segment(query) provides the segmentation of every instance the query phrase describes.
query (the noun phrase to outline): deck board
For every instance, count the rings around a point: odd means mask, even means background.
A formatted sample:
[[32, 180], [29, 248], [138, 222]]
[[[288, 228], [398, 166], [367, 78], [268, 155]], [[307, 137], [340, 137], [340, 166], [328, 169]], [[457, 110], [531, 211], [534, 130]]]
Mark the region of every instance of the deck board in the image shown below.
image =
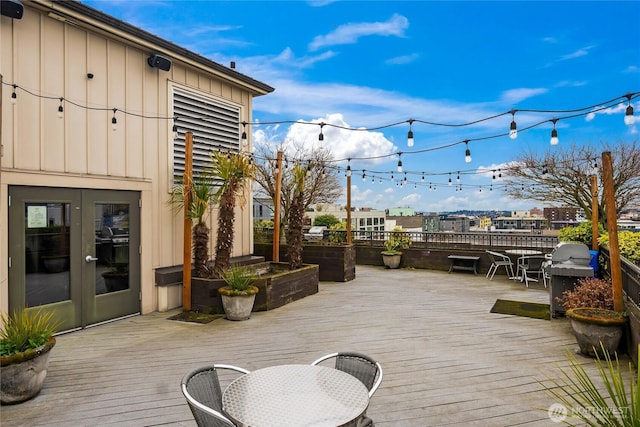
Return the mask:
[[[385, 376], [367, 411], [378, 427], [427, 426], [553, 426], [543, 409], [556, 401], [545, 392], [537, 381], [557, 374], [557, 366], [567, 366], [565, 351], [577, 348], [566, 319], [543, 320], [489, 313], [496, 298], [548, 303], [548, 292], [536, 283], [529, 288], [497, 276], [491, 282], [481, 275], [459, 274], [425, 270], [391, 270], [370, 266], [357, 266], [356, 280], [344, 283], [320, 283], [320, 293], [271, 311], [254, 313], [249, 321], [235, 322], [219, 319], [205, 325], [166, 320], [173, 312], [138, 316], [59, 336], [51, 355], [49, 373], [41, 394], [29, 402], [0, 408], [0, 423], [3, 427], [24, 426], [195, 426], [179, 388], [181, 377], [192, 368], [211, 363], [230, 363], [252, 370], [277, 364], [308, 363], [329, 352], [351, 350], [369, 354], [382, 364]], [[596, 372], [592, 359], [581, 358], [589, 372]]]

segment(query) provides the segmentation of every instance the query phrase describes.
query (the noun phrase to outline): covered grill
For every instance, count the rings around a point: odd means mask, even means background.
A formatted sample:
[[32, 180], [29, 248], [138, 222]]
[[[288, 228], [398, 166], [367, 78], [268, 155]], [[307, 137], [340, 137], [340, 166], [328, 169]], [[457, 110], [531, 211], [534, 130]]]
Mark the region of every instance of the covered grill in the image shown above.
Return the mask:
[[550, 288], [550, 309], [552, 317], [557, 317], [558, 314], [564, 314], [564, 309], [561, 303], [556, 300], [567, 290], [573, 290], [576, 284], [578, 279], [585, 277], [593, 277], [594, 273], [594, 269], [590, 266], [591, 254], [587, 246], [581, 243], [568, 243], [562, 242], [556, 246], [551, 255], [551, 264], [548, 268], [551, 283]]

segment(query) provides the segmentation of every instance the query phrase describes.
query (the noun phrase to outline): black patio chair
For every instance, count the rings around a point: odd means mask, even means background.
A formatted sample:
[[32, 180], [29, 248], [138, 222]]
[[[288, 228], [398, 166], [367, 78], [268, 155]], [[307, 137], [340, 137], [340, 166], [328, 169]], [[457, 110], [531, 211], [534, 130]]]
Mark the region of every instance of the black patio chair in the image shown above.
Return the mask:
[[232, 365], [214, 364], [214, 365], [197, 368], [186, 374], [181, 381], [181, 390], [187, 401], [196, 422], [199, 427], [234, 427], [237, 426], [222, 413], [222, 391], [218, 375], [218, 370], [223, 369], [234, 371], [243, 374], [249, 373], [249, 371]]

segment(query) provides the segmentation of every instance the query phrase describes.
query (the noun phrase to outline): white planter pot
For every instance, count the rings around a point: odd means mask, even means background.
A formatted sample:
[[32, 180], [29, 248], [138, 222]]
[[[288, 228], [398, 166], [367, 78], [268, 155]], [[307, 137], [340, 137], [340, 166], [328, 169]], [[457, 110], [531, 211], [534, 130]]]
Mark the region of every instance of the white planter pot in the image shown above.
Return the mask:
[[256, 294], [239, 296], [230, 296], [221, 294], [222, 302], [227, 319], [232, 320], [246, 320], [250, 318], [251, 313], [255, 300]]
[[386, 267], [391, 269], [395, 269], [399, 268], [400, 263], [401, 259], [401, 254], [397, 254], [393, 255], [382, 254], [383, 260], [383, 262]]

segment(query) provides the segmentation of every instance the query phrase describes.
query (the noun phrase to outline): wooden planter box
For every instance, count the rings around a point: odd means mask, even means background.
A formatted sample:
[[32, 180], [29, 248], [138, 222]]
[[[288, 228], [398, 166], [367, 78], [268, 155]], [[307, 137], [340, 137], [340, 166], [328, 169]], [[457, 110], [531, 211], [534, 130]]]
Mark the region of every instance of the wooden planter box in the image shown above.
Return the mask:
[[[253, 284], [260, 290], [256, 297], [253, 311], [264, 311], [276, 308], [318, 292], [318, 265], [306, 265], [299, 269], [291, 271], [287, 263], [275, 263], [267, 262], [247, 266], [261, 275]], [[218, 291], [219, 288], [226, 285], [224, 281], [220, 279], [192, 278], [191, 296], [192, 310], [208, 313], [224, 313], [221, 298]]]
[[[330, 245], [310, 244], [306, 243], [303, 247], [302, 259], [305, 264], [317, 264], [319, 267], [319, 281], [347, 282], [355, 279], [356, 265], [356, 250], [354, 245]], [[254, 254], [262, 256], [268, 260], [272, 260], [272, 243], [267, 244], [254, 243]], [[280, 248], [280, 261], [287, 261], [287, 247], [285, 245]]]

